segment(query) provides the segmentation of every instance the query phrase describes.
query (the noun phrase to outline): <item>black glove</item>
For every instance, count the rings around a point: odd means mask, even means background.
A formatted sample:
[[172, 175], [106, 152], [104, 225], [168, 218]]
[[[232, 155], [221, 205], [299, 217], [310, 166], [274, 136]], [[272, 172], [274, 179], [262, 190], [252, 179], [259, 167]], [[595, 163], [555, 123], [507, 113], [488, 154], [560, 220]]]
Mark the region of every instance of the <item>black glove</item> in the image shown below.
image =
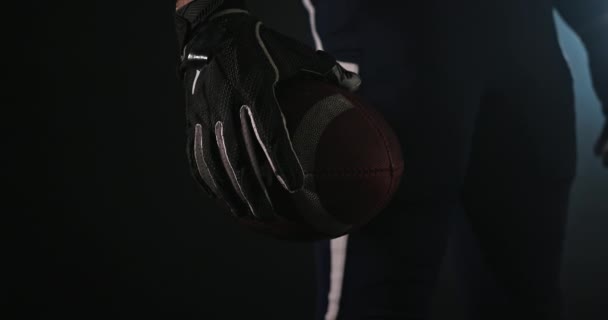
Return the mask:
[[186, 91], [188, 151], [192, 169], [198, 181], [209, 193], [228, 205], [235, 215], [267, 219], [275, 216], [266, 187], [275, 178], [287, 191], [294, 192], [303, 187], [304, 173], [291, 142], [283, 114], [275, 96], [275, 90], [279, 82], [295, 77], [311, 77], [336, 84], [351, 90], [356, 90], [360, 83], [358, 76], [345, 70], [329, 55], [321, 51], [316, 51], [294, 40], [267, 28], [240, 6], [241, 1], [196, 0], [176, 12], [176, 25], [180, 50], [182, 54], [180, 72]]

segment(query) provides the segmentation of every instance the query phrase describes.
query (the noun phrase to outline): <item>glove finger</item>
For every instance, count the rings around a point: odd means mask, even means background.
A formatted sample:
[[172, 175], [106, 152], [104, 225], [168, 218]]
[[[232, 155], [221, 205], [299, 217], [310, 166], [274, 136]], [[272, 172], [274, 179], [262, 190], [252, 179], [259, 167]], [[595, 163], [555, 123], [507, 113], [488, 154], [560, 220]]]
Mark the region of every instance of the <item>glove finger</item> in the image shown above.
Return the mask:
[[204, 102], [204, 92], [202, 84], [204, 77], [203, 73], [204, 67], [200, 69], [188, 69], [184, 74], [184, 87], [186, 95], [186, 108], [188, 121], [190, 125], [188, 129], [188, 144], [187, 151], [191, 166], [192, 172], [199, 184], [209, 193], [216, 198], [221, 196], [218, 183], [211, 173], [215, 171], [211, 157], [211, 150], [209, 149], [212, 133], [207, 124], [209, 121], [209, 113]]
[[233, 188], [241, 201], [246, 204], [250, 215], [258, 219], [271, 219], [275, 215], [266, 188], [261, 185], [247, 157], [247, 152], [244, 148], [243, 143], [237, 143], [242, 139], [238, 136], [238, 132], [234, 126], [232, 120], [228, 119], [224, 122], [218, 121], [215, 126], [215, 134], [217, 143], [220, 153], [221, 160], [225, 171], [229, 178]]
[[203, 96], [199, 80], [201, 77], [202, 69], [189, 69], [184, 72], [183, 81], [184, 85], [186, 104], [186, 112], [189, 125], [187, 131], [187, 155], [189, 160], [191, 171], [193, 175], [201, 187], [213, 198], [218, 198], [220, 196], [217, 184], [211, 173], [212, 169], [207, 165], [211, 163], [208, 152], [204, 146], [209, 146], [210, 131], [203, 127], [203, 123], [208, 123], [206, 115], [209, 113], [204, 110], [204, 104], [200, 101]]
[[209, 146], [209, 135], [203, 136], [202, 124], [196, 124], [195, 127], [194, 137], [190, 151], [193, 162], [193, 166], [196, 170], [197, 176], [214, 196], [218, 197], [218, 186], [211, 172], [208, 162], [205, 158], [208, 156], [205, 151], [205, 145]]
[[224, 170], [220, 164], [220, 159], [213, 133], [208, 130], [205, 130], [204, 126], [200, 124], [196, 124], [194, 128], [194, 134], [190, 148], [190, 154], [192, 155], [193, 163], [192, 169], [199, 183], [216, 197], [220, 201], [227, 205], [231, 211], [236, 217], [244, 214], [247, 210], [229, 183], [228, 178], [224, 173]]
[[209, 197], [214, 199], [218, 199], [217, 191], [204, 179], [200, 173], [201, 170], [197, 167], [197, 162], [194, 155], [195, 151], [193, 145], [194, 147], [194, 139], [195, 139], [193, 135], [188, 135], [187, 140], [187, 145], [186, 149], [187, 157], [189, 161], [190, 169], [193, 177], [198, 184]]
[[243, 109], [246, 113], [254, 135], [266, 158], [267, 162], [276, 178], [282, 186], [288, 191], [293, 193], [302, 188], [304, 181], [304, 171], [293, 146], [287, 126], [286, 120], [274, 96], [274, 92], [261, 91], [254, 104], [256, 108], [251, 108], [247, 107]]
[[250, 115], [251, 109], [248, 105], [243, 105], [240, 110], [241, 134], [242, 132], [243, 143], [247, 151], [249, 161], [256, 179], [264, 195], [268, 200], [272, 204], [269, 194], [268, 189], [274, 183], [275, 179], [274, 173], [268, 163], [262, 147], [260, 145], [256, 137]]

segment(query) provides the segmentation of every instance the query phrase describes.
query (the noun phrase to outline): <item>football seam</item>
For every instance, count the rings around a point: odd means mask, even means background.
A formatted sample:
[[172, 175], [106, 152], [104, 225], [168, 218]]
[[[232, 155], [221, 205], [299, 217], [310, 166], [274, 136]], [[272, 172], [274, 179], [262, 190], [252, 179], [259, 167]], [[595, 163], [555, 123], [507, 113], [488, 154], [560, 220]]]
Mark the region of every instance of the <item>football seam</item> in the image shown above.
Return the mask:
[[[378, 135], [381, 139], [384, 145], [388, 158], [389, 162], [389, 166], [388, 170], [392, 170], [399, 169], [395, 167], [393, 156], [390, 149], [390, 146], [386, 137], [382, 132], [365, 108], [356, 101], [354, 104], [357, 108], [364, 116], [369, 125], [373, 127]], [[389, 199], [394, 186], [395, 180], [395, 175], [390, 171], [390, 183], [385, 193], [383, 201], [379, 201], [374, 208], [374, 210], [381, 208], [385, 206]]]

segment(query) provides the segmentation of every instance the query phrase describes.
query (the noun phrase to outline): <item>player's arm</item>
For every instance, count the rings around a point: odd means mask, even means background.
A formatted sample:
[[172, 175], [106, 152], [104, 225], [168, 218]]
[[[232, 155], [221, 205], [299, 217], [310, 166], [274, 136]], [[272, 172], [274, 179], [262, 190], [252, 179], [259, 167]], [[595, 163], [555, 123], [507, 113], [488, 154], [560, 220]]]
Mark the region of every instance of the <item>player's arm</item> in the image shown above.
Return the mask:
[[[608, 1], [604, 0], [556, 0], [555, 3], [562, 16], [580, 37], [587, 48], [591, 70], [593, 78], [594, 87], [603, 105], [604, 114], [608, 117]], [[597, 155], [602, 157], [605, 166], [608, 167], [608, 121], [597, 143], [595, 151]]]

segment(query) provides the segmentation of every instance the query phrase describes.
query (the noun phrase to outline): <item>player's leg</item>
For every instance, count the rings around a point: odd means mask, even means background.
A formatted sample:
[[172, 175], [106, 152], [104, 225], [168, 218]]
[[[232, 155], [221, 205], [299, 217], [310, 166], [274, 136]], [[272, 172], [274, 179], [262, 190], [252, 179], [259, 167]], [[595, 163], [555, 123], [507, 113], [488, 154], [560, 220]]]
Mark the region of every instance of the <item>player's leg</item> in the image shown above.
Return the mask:
[[[407, 81], [409, 65], [390, 54], [402, 54], [394, 44], [391, 51], [379, 51], [377, 59], [364, 60], [359, 67], [365, 82], [360, 93], [381, 111], [394, 128], [402, 145], [406, 167], [401, 185], [390, 205], [367, 226], [343, 239], [318, 244], [321, 289], [319, 293], [320, 303], [319, 319], [429, 319], [429, 308], [445, 249], [449, 228], [450, 215], [461, 210], [461, 188], [465, 174], [470, 142], [479, 98], [479, 79], [474, 78], [475, 72], [464, 65], [454, 64], [449, 66], [422, 63], [426, 68], [424, 74], [416, 75], [417, 81]], [[466, 81], [455, 79], [469, 71]], [[388, 72], [396, 69], [405, 71], [400, 73]]]
[[[474, 141], [469, 173], [466, 180], [465, 205], [475, 233], [480, 242], [484, 257], [496, 276], [498, 283], [504, 287], [514, 312], [510, 317], [537, 319], [559, 319], [561, 313], [560, 268], [570, 189], [575, 167], [575, 137], [573, 96], [570, 76], [567, 67], [558, 53], [553, 52], [543, 56], [543, 63], [528, 65], [525, 70], [506, 67], [499, 76], [495, 88], [490, 88], [483, 100]], [[507, 310], [500, 310], [494, 315], [484, 315], [486, 319], [508, 314]]]
[[[364, 2], [369, 5], [362, 11], [359, 7], [358, 19], [352, 20], [347, 17], [328, 17], [324, 23], [336, 23], [334, 32], [326, 32], [336, 41], [324, 47], [341, 60], [354, 59], [359, 65], [363, 83], [359, 94], [381, 112], [394, 129], [402, 145], [405, 166], [405, 172], [400, 186], [389, 206], [367, 226], [343, 239], [321, 243], [317, 246], [319, 271], [319, 319], [427, 319], [437, 277], [445, 251], [450, 222], [450, 215], [462, 209], [460, 196], [465, 174], [481, 88], [477, 54], [474, 32], [461, 23], [461, 19], [472, 19], [466, 10], [454, 15], [458, 7], [450, 8], [439, 15], [422, 3], [402, 2], [397, 1], [376, 6], [367, 1], [337, 1], [344, 4], [345, 13]], [[333, 15], [343, 14], [338, 10], [334, 10]], [[328, 5], [335, 2], [319, 1]]]

